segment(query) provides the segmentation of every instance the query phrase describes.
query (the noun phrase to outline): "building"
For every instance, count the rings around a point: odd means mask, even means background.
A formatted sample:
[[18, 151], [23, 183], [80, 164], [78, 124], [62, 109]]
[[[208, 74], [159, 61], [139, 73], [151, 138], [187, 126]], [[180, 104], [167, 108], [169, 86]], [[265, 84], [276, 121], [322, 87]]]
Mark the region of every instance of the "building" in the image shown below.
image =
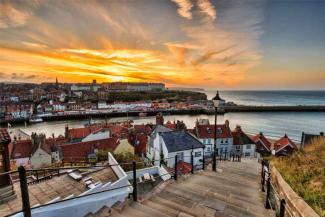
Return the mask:
[[194, 167], [198, 168], [202, 168], [203, 156], [204, 145], [196, 138], [185, 130], [178, 130], [176, 131], [169, 131], [157, 133], [157, 135], [154, 140], [151, 147], [152, 151], [148, 156], [152, 156], [152, 160], [154, 160], [156, 165], [160, 165], [159, 161], [165, 163], [167, 167], [174, 167], [175, 163], [175, 156], [178, 155], [178, 161], [186, 163], [191, 165], [191, 155], [193, 155], [193, 161]]
[[241, 128], [238, 124], [233, 132], [232, 130], [233, 142], [233, 146], [232, 153], [236, 154], [240, 154], [242, 157], [253, 158], [251, 157], [256, 157], [256, 147], [255, 143], [248, 135], [243, 132], [242, 128]]
[[320, 134], [319, 135], [315, 134], [309, 134], [302, 132], [302, 136], [301, 140], [300, 149], [303, 150], [305, 146], [306, 146], [310, 145], [313, 141], [318, 139], [325, 138], [324, 136], [324, 132], [320, 132]]
[[266, 138], [262, 132], [261, 132], [252, 138], [252, 139], [255, 143], [256, 147], [256, 152], [257, 152], [263, 156], [266, 156], [271, 154], [272, 147], [272, 143]]
[[52, 161], [52, 152], [51, 148], [47, 143], [46, 138], [44, 134], [40, 134], [32, 133], [31, 139], [25, 140], [18, 140], [15, 138], [12, 143], [9, 144], [9, 150], [12, 167], [13, 168], [20, 166], [24, 166], [28, 168], [39, 168], [51, 165]]
[[[214, 142], [215, 130], [215, 126], [208, 123], [208, 121], [201, 120], [197, 120], [195, 125], [194, 132], [195, 136], [205, 145], [205, 149], [204, 153], [206, 156], [210, 156], [213, 154]], [[224, 124], [218, 125], [217, 124], [216, 135], [216, 148], [219, 154], [222, 153], [229, 153], [233, 148], [233, 139], [228, 120], [226, 120]]]
[[[108, 164], [117, 166], [109, 167], [91, 167], [82, 169], [66, 170], [60, 171], [60, 174], [54, 173], [50, 176], [30, 181], [28, 179], [28, 187], [30, 206], [33, 207], [31, 214], [36, 217], [44, 216], [67, 217], [65, 216], [74, 217], [85, 216], [91, 213], [95, 213], [104, 207], [110, 207], [119, 202], [123, 202], [133, 190], [128, 180], [128, 176], [121, 167], [112, 155], [108, 153]], [[0, 213], [1, 216], [6, 216], [16, 212], [15, 217], [23, 216], [23, 213], [20, 211], [22, 206], [19, 182], [15, 182], [13, 185], [15, 196], [9, 200], [2, 203]], [[116, 188], [116, 190], [109, 190]]]
[[101, 150], [101, 151], [114, 152], [119, 145], [119, 138], [114, 136], [115, 137], [112, 137], [107, 139], [95, 140], [84, 142], [73, 142], [65, 143], [59, 146], [59, 147], [61, 154], [61, 159], [59, 159], [63, 162], [88, 162], [92, 161], [94, 156], [96, 157], [96, 153]]
[[274, 143], [274, 155], [277, 156], [287, 156], [291, 154], [298, 149], [295, 143], [285, 134], [285, 135]]
[[103, 86], [104, 86], [106, 90], [115, 91], [144, 91], [161, 90], [165, 90], [165, 84], [161, 83], [153, 83], [135, 82], [113, 82], [111, 83], [104, 83]]

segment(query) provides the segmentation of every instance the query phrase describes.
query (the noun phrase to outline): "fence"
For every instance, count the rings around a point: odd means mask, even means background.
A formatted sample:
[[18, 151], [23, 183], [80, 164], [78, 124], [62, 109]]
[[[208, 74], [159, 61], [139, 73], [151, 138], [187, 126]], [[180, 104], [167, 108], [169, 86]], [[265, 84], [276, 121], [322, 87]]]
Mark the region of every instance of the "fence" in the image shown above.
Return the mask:
[[307, 203], [294, 192], [291, 188], [283, 179], [279, 173], [274, 167], [270, 166], [269, 162], [263, 159], [261, 162], [262, 167], [261, 174], [261, 189], [265, 194], [265, 208], [274, 210], [277, 217], [319, 217], [311, 207], [309, 207]]
[[[129, 198], [131, 195], [134, 201], [138, 201], [138, 193], [137, 184], [138, 186], [137, 164], [142, 164], [145, 162], [136, 162], [134, 161], [130, 163], [113, 163], [109, 161], [108, 164], [99, 166], [83, 166], [61, 167], [50, 168], [40, 169], [26, 169], [22, 166], [19, 167], [17, 171], [13, 171], [2, 173], [1, 172], [0, 176], [5, 175], [14, 175], [18, 173], [19, 177], [19, 183], [21, 194], [22, 209], [8, 215], [9, 216], [21, 214], [25, 217], [31, 217], [32, 211], [40, 208], [57, 204], [80, 198], [88, 197], [101, 194], [119, 189], [125, 188], [132, 187], [132, 193], [129, 194]], [[62, 200], [53, 200], [48, 203], [34, 206], [32, 208], [29, 199], [29, 191], [28, 186], [51, 179], [56, 176], [59, 176], [67, 173], [68, 170], [81, 169], [102, 169], [110, 167], [116, 173], [113, 167], [119, 167], [124, 165], [132, 165], [132, 184], [122, 185], [124, 186], [119, 186], [102, 191], [92, 192], [85, 194], [83, 193], [78, 196], [73, 197], [69, 197]], [[170, 179], [177, 181], [179, 176], [183, 174], [179, 167], [180, 163], [179, 159], [177, 155], [175, 155], [174, 160], [175, 161], [174, 168], [170, 170], [166, 173], [155, 177], [156, 178], [165, 176], [164, 177], [163, 181], [168, 173]], [[191, 160], [191, 173], [194, 174], [195, 172], [195, 166], [200, 166], [204, 171], [205, 167], [205, 158], [203, 155], [202, 164], [198, 165], [194, 165], [194, 153], [189, 156]], [[28, 181], [31, 176], [35, 180]], [[168, 158], [166, 158], [162, 160], [168, 160]], [[153, 163], [156, 161], [150, 161]], [[160, 162], [161, 160], [156, 160]], [[149, 182], [150, 180], [144, 182]]]

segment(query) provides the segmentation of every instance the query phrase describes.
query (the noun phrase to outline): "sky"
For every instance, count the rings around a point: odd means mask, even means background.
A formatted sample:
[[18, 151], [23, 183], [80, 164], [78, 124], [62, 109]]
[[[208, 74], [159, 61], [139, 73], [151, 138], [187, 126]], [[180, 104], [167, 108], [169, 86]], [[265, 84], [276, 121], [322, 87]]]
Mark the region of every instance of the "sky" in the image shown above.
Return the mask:
[[95, 79], [99, 82], [125, 81], [132, 82], [164, 82], [167, 86], [196, 87], [212, 89], [325, 89], [325, 1], [321, 0], [54, 0], [0, 0], [0, 82], [55, 82], [56, 76], [60, 82], [90, 82]]

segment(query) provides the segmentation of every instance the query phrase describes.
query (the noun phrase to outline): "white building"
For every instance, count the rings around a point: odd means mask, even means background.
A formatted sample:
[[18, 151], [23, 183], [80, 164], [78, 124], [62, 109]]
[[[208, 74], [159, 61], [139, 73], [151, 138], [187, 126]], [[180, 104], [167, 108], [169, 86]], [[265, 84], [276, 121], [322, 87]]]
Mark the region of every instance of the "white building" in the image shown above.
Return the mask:
[[233, 148], [232, 152], [238, 154], [239, 154], [243, 157], [252, 158], [252, 157], [256, 157], [256, 146], [254, 141], [247, 135], [243, 132], [240, 126], [237, 126], [233, 132], [232, 131], [233, 141]]
[[167, 167], [175, 167], [175, 156], [178, 155], [178, 160], [186, 163], [191, 164], [191, 155], [193, 155], [193, 163], [194, 167], [198, 168], [202, 168], [203, 156], [203, 152], [204, 146], [199, 140], [189, 133], [183, 130], [179, 131], [175, 131], [165, 132], [158, 133], [153, 142], [150, 148], [152, 153], [148, 153], [147, 156], [152, 156], [151, 160], [155, 160], [155, 165], [159, 165], [160, 161], [164, 161]]
[[[205, 145], [205, 151], [204, 151], [206, 156], [211, 156], [213, 152], [214, 144], [215, 131], [215, 127], [214, 125], [210, 125], [208, 121], [204, 120], [197, 120], [196, 125], [194, 129], [194, 133], [197, 138]], [[216, 148], [218, 152], [218, 153], [222, 153], [226, 152], [229, 153], [233, 148], [233, 138], [229, 125], [229, 121], [225, 121], [225, 123], [221, 125], [217, 125], [216, 136], [217, 140], [216, 141]]]

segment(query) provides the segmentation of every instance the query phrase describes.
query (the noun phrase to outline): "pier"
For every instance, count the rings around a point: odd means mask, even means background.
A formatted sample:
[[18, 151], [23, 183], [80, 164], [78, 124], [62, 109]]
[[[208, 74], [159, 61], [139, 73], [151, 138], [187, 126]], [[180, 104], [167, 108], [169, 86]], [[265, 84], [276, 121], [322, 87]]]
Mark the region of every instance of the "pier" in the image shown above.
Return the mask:
[[[101, 111], [88, 113], [84, 112], [69, 114], [62, 114], [40, 115], [40, 117], [45, 121], [75, 120], [80, 120], [92, 118], [109, 118], [116, 117], [137, 116], [141, 113], [146, 113], [147, 116], [153, 116], [160, 112], [161, 112], [165, 115], [200, 115], [204, 114], [209, 115], [214, 115], [214, 109], [208, 109], [200, 109], [162, 110], [141, 111], [115, 112], [103, 112]], [[239, 112], [252, 112], [250, 113], [259, 112], [325, 112], [325, 105], [313, 105], [273, 106], [252, 106], [239, 105], [235, 106], [225, 106], [218, 108], [218, 114], [232, 113]], [[0, 120], [0, 125], [5, 125], [8, 123], [20, 123], [29, 122], [28, 118], [24, 119], [20, 119], [10, 120]]]

